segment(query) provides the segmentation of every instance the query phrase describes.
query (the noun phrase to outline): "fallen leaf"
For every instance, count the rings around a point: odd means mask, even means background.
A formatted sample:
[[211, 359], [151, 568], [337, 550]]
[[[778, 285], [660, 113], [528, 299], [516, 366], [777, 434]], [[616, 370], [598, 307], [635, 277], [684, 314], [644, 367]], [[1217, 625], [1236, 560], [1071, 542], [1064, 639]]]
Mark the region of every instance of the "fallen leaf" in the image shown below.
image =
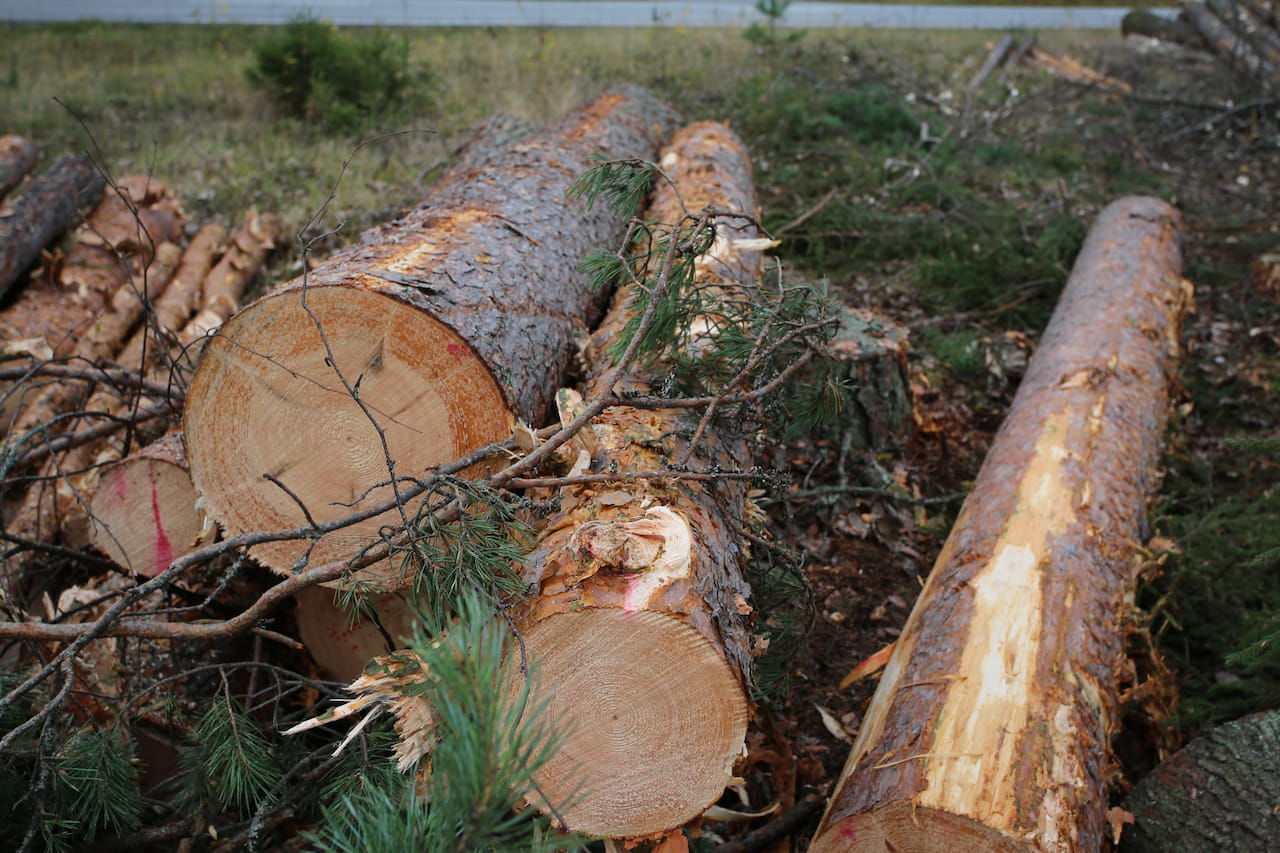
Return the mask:
[[852, 669], [842, 680], [839, 684], [839, 689], [843, 689], [860, 680], [881, 670], [887, 663], [894, 647], [894, 643], [890, 643], [880, 650], [868, 657]]
[[837, 718], [827, 709], [820, 705], [815, 704], [815, 707], [818, 711], [822, 719], [824, 725], [831, 734], [838, 739], [847, 743], [852, 744], [853, 740], [849, 732], [846, 731]]
[[1124, 826], [1135, 823], [1135, 815], [1119, 807], [1114, 807], [1107, 810], [1105, 817], [1112, 829], [1113, 835], [1113, 844], [1119, 843]]

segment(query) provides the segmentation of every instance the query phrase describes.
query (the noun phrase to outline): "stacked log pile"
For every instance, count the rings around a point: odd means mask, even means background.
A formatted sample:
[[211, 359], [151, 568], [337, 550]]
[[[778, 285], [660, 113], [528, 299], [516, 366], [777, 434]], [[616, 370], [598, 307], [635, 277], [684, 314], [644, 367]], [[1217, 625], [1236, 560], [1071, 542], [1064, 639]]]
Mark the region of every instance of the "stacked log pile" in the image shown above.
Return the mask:
[[[184, 248], [182, 207], [163, 183], [129, 178], [114, 185], [63, 254], [52, 253], [1, 322], [24, 367], [11, 373], [5, 539], [21, 549], [5, 561], [5, 602], [13, 613], [44, 598], [47, 619], [0, 623], [0, 636], [40, 641], [43, 671], [111, 699], [135, 687], [111, 679], [109, 636], [210, 641], [258, 630], [276, 609], [296, 601], [296, 626], [318, 666], [344, 678], [412, 634], [412, 613], [400, 594], [415, 578], [394, 556], [418, 520], [441, 509], [421, 496], [437, 473], [460, 474], [551, 508], [522, 567], [530, 596], [506, 612], [539, 676], [530, 705], [563, 724], [556, 755], [536, 773], [541, 803], [571, 830], [608, 838], [655, 839], [697, 818], [732, 785], [745, 747], [756, 652], [743, 520], [751, 515], [749, 434], [718, 426], [711, 413], [745, 387], [737, 377], [698, 402], [662, 398], [676, 355], [635, 362], [618, 342], [650, 317], [651, 280], [636, 277], [614, 297], [592, 288], [578, 261], [592, 249], [623, 246], [636, 234], [629, 212], [589, 205], [567, 191], [594, 158], [658, 162], [663, 172], [645, 217], [669, 259], [690, 255], [702, 304], [675, 350], [680, 356], [711, 351], [733, 311], [758, 293], [765, 248], [745, 146], [724, 124], [697, 123], [673, 135], [673, 112], [643, 92], [612, 92], [543, 129], [497, 121], [410, 213], [366, 233], [356, 245], [239, 309], [247, 286], [283, 233], [279, 219], [251, 212], [236, 232], [206, 224]], [[1187, 306], [1176, 211], [1150, 199], [1127, 199], [1101, 214], [1007, 421], [889, 663], [812, 850], [1066, 850], [1101, 846], [1106, 748], [1126, 667], [1120, 639], [1133, 584], [1134, 549], [1155, 474], [1180, 319]], [[911, 428], [904, 333], [863, 313], [849, 313], [835, 350], [861, 388], [850, 442], [873, 449], [893, 445]], [[284, 578], [221, 620], [156, 615], [156, 593], [195, 582], [196, 569], [228, 555], [251, 558]], [[140, 580], [79, 584], [66, 596], [30, 571], [42, 553], [68, 557], [87, 541]], [[385, 593], [365, 600], [379, 616], [348, 626], [329, 589], [355, 578]], [[62, 179], [63, 209], [78, 210], [93, 181]], [[110, 586], [112, 594], [73, 619], [65, 609]], [[509, 696], [527, 687], [513, 651]], [[423, 754], [430, 744], [401, 744], [400, 754]]]
[[1122, 33], [1142, 35], [1199, 49], [1210, 50], [1235, 72], [1251, 80], [1266, 92], [1280, 88], [1280, 8], [1272, 0], [1186, 0], [1175, 19], [1166, 19], [1145, 10], [1134, 10], [1122, 20]]

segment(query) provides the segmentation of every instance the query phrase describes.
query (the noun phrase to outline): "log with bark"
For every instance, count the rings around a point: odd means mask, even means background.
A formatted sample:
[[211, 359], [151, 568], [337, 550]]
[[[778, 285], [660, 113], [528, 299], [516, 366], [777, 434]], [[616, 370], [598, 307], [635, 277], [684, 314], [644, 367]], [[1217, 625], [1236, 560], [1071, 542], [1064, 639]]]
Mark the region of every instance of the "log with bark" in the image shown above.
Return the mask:
[[[561, 722], [557, 752], [536, 776], [539, 788], [573, 830], [609, 837], [649, 836], [680, 826], [710, 806], [734, 780], [734, 764], [743, 754], [753, 650], [740, 529], [746, 501], [746, 482], [673, 480], [620, 481], [565, 486], [558, 491], [560, 511], [548, 521], [525, 568], [535, 595], [513, 614], [538, 677], [531, 704], [547, 703], [547, 717]], [[683, 461], [695, 470], [744, 470], [751, 458], [744, 438], [709, 429], [691, 449], [692, 422], [686, 410], [619, 407], [607, 409], [585, 428], [580, 455], [591, 458], [591, 471], [664, 470]], [[723, 125], [708, 122], [692, 125], [675, 136], [658, 161], [676, 186], [660, 181], [649, 211], [651, 219], [674, 226], [684, 215], [680, 197], [692, 213], [710, 207], [757, 214], [749, 160], [741, 141]], [[698, 263], [698, 284], [706, 288], [729, 284], [754, 288], [763, 269], [760, 248], [740, 249], [737, 241], [756, 237], [755, 225], [720, 219], [714, 246]], [[633, 372], [612, 389], [601, 385], [610, 368], [604, 353], [634, 314], [634, 286], [621, 294], [593, 340], [592, 392], [651, 392], [664, 368]], [[564, 423], [577, 416], [582, 398], [563, 390], [559, 397]], [[522, 677], [513, 674], [513, 690], [518, 691]]]
[[94, 207], [103, 193], [106, 180], [85, 155], [65, 155], [28, 185], [25, 192], [14, 201], [8, 213], [0, 218], [0, 297], [4, 296], [38, 258], [41, 250], [74, 224], [78, 216]]
[[811, 851], [1070, 851], [1102, 848], [1109, 738], [1117, 722], [1121, 683], [1130, 676], [1123, 638], [1132, 603], [1146, 506], [1158, 479], [1161, 444], [1179, 345], [1179, 325], [1189, 306], [1191, 286], [1180, 277], [1180, 216], [1155, 198], [1128, 198], [1100, 212], [1078, 257], [1057, 309], [970, 494], [892, 653]]
[[23, 137], [14, 135], [0, 136], [0, 202], [18, 185], [34, 167], [37, 159], [35, 147]]
[[1124, 830], [1121, 849], [1135, 853], [1161, 853], [1176, 850], [1180, 853], [1250, 853], [1274, 849], [1280, 839], [1280, 711], [1269, 711], [1236, 720], [1201, 733], [1182, 750], [1156, 767], [1134, 790], [1125, 804], [1135, 819], [1132, 827]]
[[1197, 30], [1182, 17], [1168, 18], [1156, 14], [1146, 9], [1137, 9], [1126, 13], [1121, 22], [1121, 31], [1123, 36], [1138, 35], [1171, 43], [1200, 48], [1208, 47], [1203, 38]]
[[[644, 92], [610, 93], [481, 165], [466, 182], [451, 184], [399, 220], [367, 232], [359, 243], [233, 316], [207, 345], [191, 384], [183, 419], [193, 479], [212, 514], [229, 533], [297, 527], [339, 518], [391, 498], [393, 478], [414, 477], [487, 443], [509, 437], [516, 418], [538, 424], [601, 308], [602, 294], [592, 293], [576, 264], [592, 248], [615, 244], [625, 232], [623, 219], [565, 196], [565, 191], [595, 156], [651, 158], [672, 120], [670, 111]], [[254, 556], [277, 571], [289, 573], [305, 554], [313, 565], [346, 558], [377, 539], [381, 526], [401, 521], [394, 511], [309, 542], [275, 542], [254, 548]], [[385, 563], [388, 584], [402, 582]]]
[[1183, 13], [1189, 22], [1220, 57], [1233, 69], [1269, 87], [1277, 83], [1277, 66], [1262, 56], [1251, 42], [1237, 34], [1229, 23], [1225, 21], [1212, 9], [1203, 2], [1184, 2]]

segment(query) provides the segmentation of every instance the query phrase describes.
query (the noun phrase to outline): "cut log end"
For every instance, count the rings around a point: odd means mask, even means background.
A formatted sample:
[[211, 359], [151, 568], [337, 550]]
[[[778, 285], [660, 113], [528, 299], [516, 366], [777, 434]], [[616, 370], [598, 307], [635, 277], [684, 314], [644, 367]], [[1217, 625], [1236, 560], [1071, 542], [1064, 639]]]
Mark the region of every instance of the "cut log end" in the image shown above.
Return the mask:
[[[543, 719], [557, 721], [558, 750], [537, 775], [539, 786], [573, 830], [604, 837], [640, 837], [687, 823], [713, 803], [733, 781], [733, 766], [744, 751], [748, 709], [734, 672], [708, 640], [682, 620], [652, 611], [627, 612], [610, 608], [592, 608], [549, 617], [528, 629], [524, 637], [526, 651], [535, 668], [535, 691], [528, 704], [532, 709], [546, 703]], [[580, 790], [584, 779], [591, 780], [589, 790]], [[523, 680], [512, 678], [514, 692]]]
[[1020, 853], [1034, 849], [1031, 845], [1018, 843], [978, 821], [937, 809], [912, 806], [906, 803], [898, 803], [871, 813], [857, 814], [832, 823], [809, 847], [810, 853], [883, 853], [887, 851], [910, 851], [914, 853]]
[[179, 461], [169, 461], [155, 455], [132, 458], [111, 468], [103, 475], [91, 504], [94, 522], [90, 532], [90, 541], [113, 560], [137, 574], [152, 577], [160, 573], [177, 557], [190, 551], [204, 528], [204, 515], [195, 505], [195, 494], [187, 471]]
[[[504, 397], [488, 368], [452, 329], [400, 299], [354, 287], [310, 287], [305, 293], [314, 321], [302, 304], [302, 289], [279, 290], [233, 318], [209, 342], [186, 399], [185, 430], [193, 480], [212, 513], [230, 534], [307, 526], [300, 502], [318, 524], [391, 500], [387, 451], [399, 477], [420, 477], [430, 467], [454, 459], [479, 446], [509, 437], [513, 424]], [[398, 522], [394, 511], [326, 535], [309, 552], [310, 566], [346, 558], [376, 539], [381, 525]], [[254, 556], [276, 571], [287, 573], [308, 553], [309, 541], [269, 542], [254, 549]], [[364, 412], [327, 361], [326, 342], [338, 367], [369, 412]], [[383, 427], [387, 448], [385, 453], [371, 417]]]
[[312, 586], [296, 593], [297, 606], [294, 613], [299, 637], [317, 664], [336, 680], [348, 683], [359, 677], [370, 660], [408, 646], [412, 639], [418, 618], [415, 610], [401, 595], [389, 594], [371, 596], [368, 603], [377, 613], [380, 624], [391, 638], [394, 648], [388, 648], [387, 640], [371, 619], [354, 618], [351, 613], [335, 602], [333, 589]]

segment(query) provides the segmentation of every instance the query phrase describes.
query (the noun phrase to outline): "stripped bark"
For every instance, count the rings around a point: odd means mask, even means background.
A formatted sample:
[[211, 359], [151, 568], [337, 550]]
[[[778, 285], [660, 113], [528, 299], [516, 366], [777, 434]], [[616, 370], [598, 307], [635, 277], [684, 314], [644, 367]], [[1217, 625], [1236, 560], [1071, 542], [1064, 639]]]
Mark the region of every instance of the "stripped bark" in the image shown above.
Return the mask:
[[85, 155], [64, 155], [48, 170], [30, 183], [24, 193], [15, 200], [8, 214], [0, 218], [0, 296], [4, 296], [36, 260], [43, 248], [73, 225], [80, 213], [93, 207], [102, 195], [106, 181]]
[[1158, 480], [1161, 443], [1179, 344], [1179, 325], [1189, 306], [1191, 286], [1180, 277], [1180, 216], [1155, 198], [1129, 198], [1108, 206], [1096, 220], [1017, 396], [924, 589], [894, 649], [811, 851], [1071, 851], [1103, 848], [1108, 743], [1117, 723], [1120, 682], [1131, 676], [1123, 647], [1147, 503]]
[[18, 186], [35, 165], [37, 157], [35, 147], [23, 137], [12, 135], [0, 136], [0, 200], [4, 199], [12, 190]]
[[[752, 664], [749, 589], [741, 574], [745, 553], [739, 530], [747, 496], [743, 481], [700, 482], [651, 480], [568, 486], [559, 490], [560, 512], [549, 520], [525, 569], [535, 596], [515, 613], [525, 648], [540, 675], [531, 706], [546, 702], [550, 718], [565, 721], [556, 755], [536, 774], [540, 789], [573, 830], [610, 837], [654, 835], [679, 826], [706, 810], [732, 781], [735, 762], [743, 754]], [[691, 450], [684, 411], [616, 407], [601, 414], [582, 433], [581, 459], [599, 471], [663, 470], [684, 459], [697, 470], [743, 470], [751, 464], [744, 439], [711, 431]], [[740, 140], [722, 124], [701, 122], [679, 132], [659, 160], [691, 211], [712, 207], [757, 214], [749, 160]], [[757, 236], [752, 226], [721, 219], [712, 251], [698, 261], [700, 286], [757, 284], [763, 266], [759, 249], [739, 251], [735, 240]], [[609, 366], [602, 355], [632, 317], [633, 291], [623, 291], [595, 337], [593, 381], [597, 386]], [[672, 187], [663, 180], [655, 192], [649, 218], [664, 223], [680, 223], [685, 211]], [[615, 390], [650, 391], [657, 381], [652, 374], [634, 372]], [[560, 395], [562, 422], [576, 417], [581, 398], [565, 390]]]
[[[192, 475], [212, 514], [230, 533], [292, 526], [336, 518], [391, 497], [391, 464], [397, 477], [419, 477], [430, 467], [510, 434], [516, 418], [539, 423], [600, 308], [601, 295], [592, 293], [576, 263], [591, 248], [618, 242], [626, 224], [600, 207], [590, 210], [564, 193], [596, 152], [612, 157], [650, 157], [672, 114], [645, 93], [608, 94], [482, 165], [467, 182], [451, 184], [399, 220], [367, 232], [360, 243], [256, 302], [230, 320], [206, 348], [187, 397], [185, 428]], [[395, 511], [320, 539], [308, 553], [312, 565], [345, 558], [377, 538], [382, 525], [403, 523]], [[309, 542], [278, 542], [255, 548], [254, 556], [277, 571], [289, 573], [308, 552]]]

